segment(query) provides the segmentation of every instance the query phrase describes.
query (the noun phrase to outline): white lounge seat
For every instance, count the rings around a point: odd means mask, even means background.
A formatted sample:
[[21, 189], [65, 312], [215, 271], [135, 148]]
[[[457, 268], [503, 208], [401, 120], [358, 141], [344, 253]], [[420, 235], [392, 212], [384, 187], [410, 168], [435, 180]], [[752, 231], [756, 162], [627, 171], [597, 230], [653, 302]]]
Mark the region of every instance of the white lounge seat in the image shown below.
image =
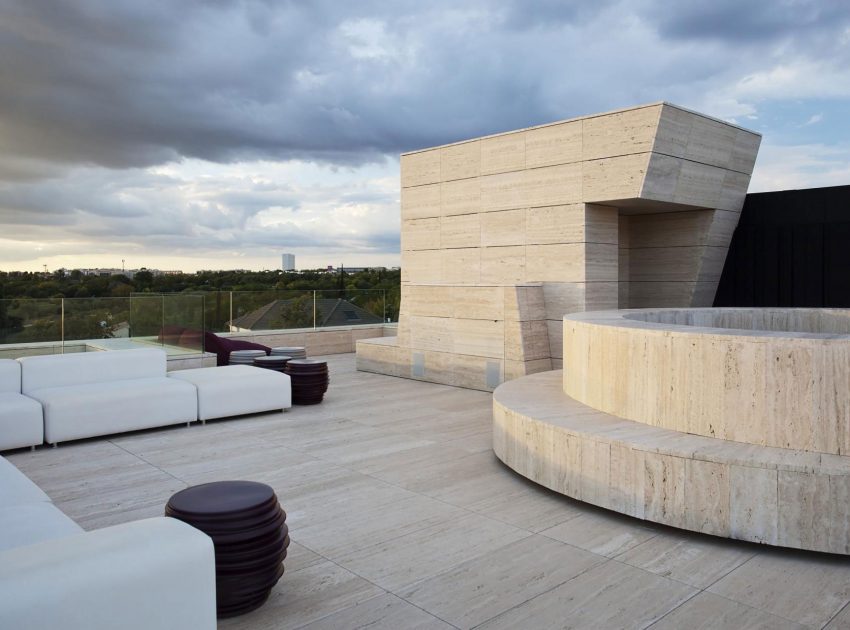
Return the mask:
[[166, 353], [158, 349], [115, 351], [27, 357], [18, 360], [22, 369], [22, 393], [43, 405], [44, 439], [50, 443], [194, 421], [197, 417], [195, 388], [188, 384], [166, 377]]
[[185, 628], [212, 630], [216, 629], [215, 566], [212, 540], [204, 533], [176, 519], [154, 518], [86, 532], [54, 505], [46, 494], [7, 460], [0, 456], [0, 627], [31, 630], [104, 630], [118, 628], [134, 630], [181, 630]]
[[64, 537], [85, 531], [50, 502], [36, 502], [19, 505], [0, 511], [0, 551]]
[[226, 366], [181, 370], [169, 373], [171, 379], [193, 384], [197, 390], [198, 420], [204, 421], [212, 419], [245, 414], [287, 409], [291, 407], [291, 394], [290, 379], [288, 375], [271, 370], [243, 365]]
[[49, 502], [50, 498], [34, 483], [5, 458], [0, 457], [0, 507], [5, 508], [24, 503], [43, 502]]
[[0, 451], [42, 444], [44, 440], [44, 431], [41, 405], [36, 401], [21, 394], [21, 366], [17, 361], [6, 359], [0, 359]]

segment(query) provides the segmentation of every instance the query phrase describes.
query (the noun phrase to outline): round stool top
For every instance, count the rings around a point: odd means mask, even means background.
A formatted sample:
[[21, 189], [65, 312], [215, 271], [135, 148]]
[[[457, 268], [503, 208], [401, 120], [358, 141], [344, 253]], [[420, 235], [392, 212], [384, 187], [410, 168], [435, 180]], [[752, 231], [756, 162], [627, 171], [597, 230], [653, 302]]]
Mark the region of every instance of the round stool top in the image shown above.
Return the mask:
[[243, 512], [264, 504], [272, 503], [276, 498], [274, 491], [270, 486], [261, 483], [248, 481], [220, 481], [190, 487], [176, 493], [169, 499], [168, 504], [174, 510], [184, 514], [213, 515]]
[[284, 355], [274, 355], [270, 356], [258, 356], [253, 359], [254, 363], [269, 364], [275, 364], [284, 363], [290, 360], [291, 357]]
[[263, 350], [245, 349], [247, 350], [234, 350], [230, 352], [230, 356], [241, 357], [248, 357], [265, 356], [266, 352]]
[[273, 347], [272, 351], [280, 353], [284, 353], [287, 351], [293, 351], [297, 352], [301, 351], [305, 351], [305, 347]]
[[291, 359], [288, 364], [295, 366], [313, 366], [317, 367], [326, 366], [328, 362], [315, 359]]

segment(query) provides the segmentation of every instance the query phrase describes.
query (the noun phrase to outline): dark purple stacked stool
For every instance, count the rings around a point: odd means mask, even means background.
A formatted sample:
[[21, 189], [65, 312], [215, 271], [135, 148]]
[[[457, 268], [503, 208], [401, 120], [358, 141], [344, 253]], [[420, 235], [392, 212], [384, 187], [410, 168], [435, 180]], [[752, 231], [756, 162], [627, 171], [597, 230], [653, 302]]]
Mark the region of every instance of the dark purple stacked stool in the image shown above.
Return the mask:
[[322, 402], [324, 394], [327, 390], [329, 381], [327, 362], [310, 359], [291, 359], [286, 365], [284, 372], [290, 376], [292, 399], [293, 404], [302, 405], [318, 404]]
[[293, 357], [282, 355], [274, 355], [272, 356], [258, 356], [253, 359], [253, 364], [254, 366], [281, 372], [285, 372], [285, 366]]
[[212, 537], [215, 550], [217, 613], [219, 618], [232, 617], [246, 613], [259, 607], [266, 601], [272, 588], [284, 573], [283, 562], [290, 542], [285, 515], [272, 488], [264, 484], [247, 481], [221, 481], [190, 487], [172, 495], [166, 506], [164, 515], [182, 520]]

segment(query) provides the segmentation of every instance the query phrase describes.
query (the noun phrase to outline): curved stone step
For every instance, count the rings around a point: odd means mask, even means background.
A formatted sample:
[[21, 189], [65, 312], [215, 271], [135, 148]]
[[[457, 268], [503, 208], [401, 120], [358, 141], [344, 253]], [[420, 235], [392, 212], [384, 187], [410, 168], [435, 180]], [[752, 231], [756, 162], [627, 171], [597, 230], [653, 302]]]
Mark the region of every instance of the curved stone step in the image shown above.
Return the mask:
[[562, 370], [523, 377], [500, 385], [494, 392], [493, 450], [504, 463], [527, 478], [562, 494], [634, 517], [702, 533], [767, 544], [843, 554], [850, 554], [850, 457], [754, 445], [687, 434], [619, 418], [588, 407], [567, 396], [562, 389]]

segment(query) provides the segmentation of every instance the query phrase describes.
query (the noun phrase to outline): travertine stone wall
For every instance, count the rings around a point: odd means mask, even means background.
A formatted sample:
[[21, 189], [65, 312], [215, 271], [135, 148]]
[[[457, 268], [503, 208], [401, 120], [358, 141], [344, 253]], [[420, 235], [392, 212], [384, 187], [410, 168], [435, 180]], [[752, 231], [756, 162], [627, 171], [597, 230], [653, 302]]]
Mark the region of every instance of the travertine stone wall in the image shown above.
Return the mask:
[[560, 371], [527, 376], [500, 386], [494, 394], [493, 448], [500, 460], [520, 474], [559, 493], [630, 516], [697, 532], [760, 543], [850, 555], [850, 457], [820, 454], [785, 448], [765, 447], [693, 435], [622, 419], [585, 406], [564, 393]]
[[[560, 366], [562, 357], [562, 318], [565, 313], [640, 305], [671, 306], [709, 305], [713, 298], [730, 239], [740, 213], [760, 139], [758, 134], [663, 103], [550, 124], [406, 154], [401, 157], [402, 299], [397, 350], [392, 358], [386, 344], [358, 343], [359, 368], [490, 390], [502, 380]], [[524, 315], [512, 321], [505, 316], [505, 306], [512, 303]]]
[[842, 455], [850, 452], [850, 312], [818, 309], [673, 309], [654, 311], [612, 311], [574, 314], [564, 317], [564, 392], [575, 400], [609, 414], [666, 429], [756, 445]]

